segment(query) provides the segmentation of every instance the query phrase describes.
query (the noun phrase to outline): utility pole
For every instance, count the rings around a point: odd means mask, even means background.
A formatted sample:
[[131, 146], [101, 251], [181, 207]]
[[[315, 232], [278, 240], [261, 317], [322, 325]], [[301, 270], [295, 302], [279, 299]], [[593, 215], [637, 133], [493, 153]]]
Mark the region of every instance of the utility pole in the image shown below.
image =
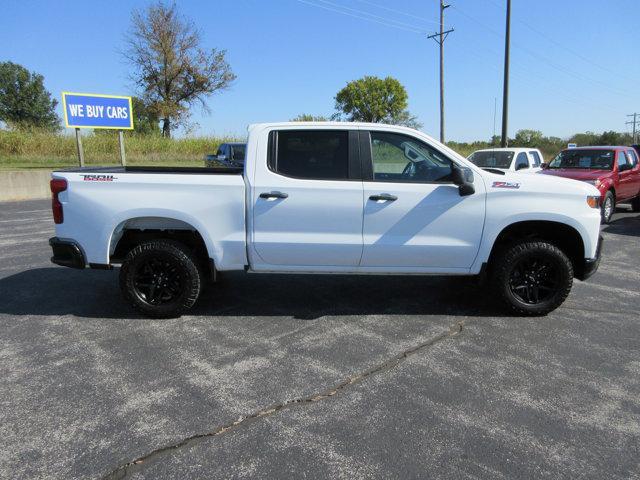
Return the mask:
[[633, 143], [636, 144], [638, 143], [637, 134], [637, 126], [639, 122], [640, 124], [640, 118], [636, 117], [640, 117], [640, 114], [636, 113], [632, 113], [634, 114], [627, 115], [627, 117], [633, 117], [633, 121], [626, 122], [626, 124], [632, 124], [633, 132]]
[[511, 6], [511, 0], [507, 0], [506, 21], [505, 46], [504, 72], [503, 95], [502, 129], [501, 143], [501, 147], [506, 147], [508, 142], [507, 129], [508, 131], [508, 107], [509, 85], [509, 66], [510, 44], [510, 28]]
[[440, 142], [445, 143], [445, 132], [444, 109], [444, 41], [450, 32], [454, 32], [454, 28], [444, 31], [444, 10], [450, 6], [450, 5], [444, 3], [444, 0], [440, 0], [440, 32], [427, 36], [427, 38], [435, 40], [439, 45], [440, 55]]

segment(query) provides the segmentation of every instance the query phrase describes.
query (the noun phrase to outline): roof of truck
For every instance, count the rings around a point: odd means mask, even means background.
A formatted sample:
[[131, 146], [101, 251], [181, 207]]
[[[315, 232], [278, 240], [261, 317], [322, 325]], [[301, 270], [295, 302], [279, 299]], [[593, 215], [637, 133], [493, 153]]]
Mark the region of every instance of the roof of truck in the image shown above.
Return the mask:
[[537, 148], [531, 147], [495, 147], [497, 148], [492, 148], [480, 149], [473, 151], [476, 152], [499, 151], [525, 151], [538, 150]]

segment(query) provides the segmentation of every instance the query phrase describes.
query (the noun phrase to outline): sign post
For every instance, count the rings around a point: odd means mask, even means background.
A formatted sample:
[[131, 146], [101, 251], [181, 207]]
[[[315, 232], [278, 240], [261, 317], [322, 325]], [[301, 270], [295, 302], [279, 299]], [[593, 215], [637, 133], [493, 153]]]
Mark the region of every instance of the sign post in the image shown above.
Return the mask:
[[122, 166], [126, 166], [125, 148], [124, 145], [123, 131], [119, 129], [118, 134], [119, 142], [119, 146], [121, 162]]
[[84, 167], [84, 156], [81, 137], [79, 128], [75, 128], [75, 132], [77, 148], [79, 163], [80, 167]]
[[70, 128], [75, 128], [79, 162], [81, 167], [84, 166], [84, 157], [80, 132], [81, 128], [118, 130], [120, 158], [122, 165], [126, 165], [123, 130], [133, 130], [133, 120], [132, 101], [131, 97], [110, 95], [62, 92], [65, 127]]

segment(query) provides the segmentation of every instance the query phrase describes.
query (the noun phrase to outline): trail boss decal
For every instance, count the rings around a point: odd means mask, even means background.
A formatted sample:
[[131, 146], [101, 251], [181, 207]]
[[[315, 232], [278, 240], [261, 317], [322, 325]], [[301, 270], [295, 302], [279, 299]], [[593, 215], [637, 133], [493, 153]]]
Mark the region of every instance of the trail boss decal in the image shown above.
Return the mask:
[[494, 181], [492, 185], [492, 188], [496, 188], [515, 189], [519, 189], [520, 187], [520, 183], [510, 182]]
[[84, 174], [80, 176], [82, 176], [84, 181], [110, 182], [111, 182], [118, 178], [112, 175], [108, 175], [90, 174], [88, 175]]

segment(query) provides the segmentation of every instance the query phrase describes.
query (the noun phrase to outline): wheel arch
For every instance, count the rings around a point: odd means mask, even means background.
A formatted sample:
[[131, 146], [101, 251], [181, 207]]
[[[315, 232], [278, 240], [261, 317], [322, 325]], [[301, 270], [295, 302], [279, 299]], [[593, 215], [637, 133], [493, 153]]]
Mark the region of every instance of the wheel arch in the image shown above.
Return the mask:
[[109, 238], [108, 260], [110, 264], [121, 262], [130, 250], [144, 241], [156, 239], [165, 239], [176, 240], [190, 247], [196, 256], [200, 259], [204, 266], [209, 264], [209, 259], [215, 259], [214, 249], [204, 230], [184, 219], [176, 218], [176, 216], [152, 215], [134, 216], [120, 220], [115, 226], [110, 229]]
[[579, 273], [582, 267], [585, 256], [585, 246], [583, 238], [579, 231], [569, 224], [557, 221], [549, 220], [526, 220], [513, 223], [506, 226], [501, 230], [494, 241], [487, 260], [489, 268], [496, 253], [502, 248], [519, 240], [528, 239], [545, 240], [557, 246], [571, 260], [574, 270], [574, 275]]

